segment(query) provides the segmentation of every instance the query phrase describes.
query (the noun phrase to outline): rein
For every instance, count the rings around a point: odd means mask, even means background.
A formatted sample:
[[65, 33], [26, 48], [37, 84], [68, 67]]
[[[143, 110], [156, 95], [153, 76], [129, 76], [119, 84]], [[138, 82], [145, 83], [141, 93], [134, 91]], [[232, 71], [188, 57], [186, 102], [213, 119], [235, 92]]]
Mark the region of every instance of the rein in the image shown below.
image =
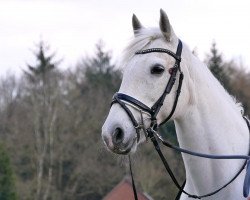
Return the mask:
[[[231, 183], [239, 176], [246, 166], [247, 164], [247, 169], [245, 178], [243, 186], [243, 195], [245, 198], [248, 197], [249, 193], [250, 179], [250, 149], [248, 155], [217, 155], [205, 154], [196, 152], [181, 148], [163, 140], [161, 136], [155, 131], [150, 128], [148, 130], [147, 128], [148, 134], [155, 148], [163, 163], [165, 168], [176, 186], [179, 190], [176, 200], [178, 200], [180, 197], [182, 193], [187, 194], [189, 198], [200, 199], [211, 196], [217, 193], [226, 187]], [[245, 161], [244, 163], [237, 173], [225, 184], [218, 189], [214, 191], [204, 195], [197, 195], [191, 194], [187, 192], [183, 189], [185, 185], [186, 181], [186, 179], [184, 182], [182, 186], [179, 184], [170, 167], [167, 161], [163, 155], [161, 151], [160, 147], [156, 139], [155, 134], [157, 137], [162, 143], [164, 145], [179, 152], [191, 155], [192, 156], [200, 157], [210, 159], [244, 159]], [[242, 117], [246, 120], [247, 125], [250, 133], [250, 124], [246, 117]]]
[[[248, 155], [218, 155], [204, 154], [184, 149], [173, 145], [168, 142], [163, 140], [161, 136], [158, 133], [158, 127], [168, 121], [173, 115], [177, 105], [179, 96], [181, 92], [182, 83], [184, 76], [182, 72], [180, 67], [182, 48], [182, 43], [180, 39], [175, 53], [167, 49], [159, 48], [154, 48], [138, 51], [134, 53], [137, 55], [141, 54], [154, 53], [166, 53], [175, 59], [175, 63], [172, 68], [170, 77], [166, 86], [162, 94], [154, 104], [151, 108], [146, 105], [138, 100], [128, 95], [121, 93], [116, 93], [113, 97], [111, 105], [118, 103], [128, 115], [136, 131], [137, 137], [137, 143], [140, 139], [140, 130], [143, 130], [146, 138], [150, 138], [153, 144], [163, 163], [165, 168], [176, 186], [179, 190], [176, 200], [178, 200], [183, 192], [185, 194], [190, 198], [199, 199], [206, 197], [211, 196], [217, 193], [234, 181], [239, 175], [247, 165], [247, 169], [243, 187], [243, 196], [247, 197], [249, 193], [250, 179], [250, 149]], [[169, 165], [167, 161], [162, 153], [156, 137], [162, 142], [162, 144], [179, 152], [191, 155], [193, 156], [206, 158], [211, 159], [241, 159], [245, 160], [243, 165], [233, 178], [224, 185], [218, 189], [214, 191], [204, 195], [197, 195], [191, 194], [187, 192], [183, 189], [186, 181], [184, 181], [183, 186], [179, 184]], [[165, 120], [158, 125], [156, 117], [160, 110], [167, 95], [171, 92], [176, 80], [177, 74], [179, 71], [179, 79], [174, 102], [171, 110], [169, 114]], [[130, 110], [127, 106], [131, 106], [140, 112], [141, 119], [141, 123], [139, 124]], [[133, 189], [134, 195], [134, 199], [137, 200], [138, 199], [135, 185], [132, 170], [131, 161], [129, 156], [129, 163]], [[144, 113], [150, 116], [151, 123], [149, 128], [146, 129], [144, 125], [142, 113]], [[248, 127], [250, 133], [250, 126], [249, 122], [245, 116], [244, 118]]]

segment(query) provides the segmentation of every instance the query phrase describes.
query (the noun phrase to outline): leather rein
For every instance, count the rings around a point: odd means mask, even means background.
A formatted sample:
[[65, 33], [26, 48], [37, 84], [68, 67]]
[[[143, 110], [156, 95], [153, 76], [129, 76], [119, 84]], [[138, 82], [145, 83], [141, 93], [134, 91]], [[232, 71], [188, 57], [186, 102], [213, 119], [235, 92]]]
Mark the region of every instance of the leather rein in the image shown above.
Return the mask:
[[[179, 96], [181, 92], [182, 83], [184, 76], [182, 72], [180, 67], [182, 48], [182, 43], [180, 39], [175, 53], [167, 49], [159, 48], [153, 48], [139, 51], [135, 52], [136, 55], [140, 54], [157, 53], [167, 53], [175, 59], [175, 63], [171, 70], [170, 77], [166, 86], [162, 94], [154, 104], [151, 108], [146, 105], [140, 101], [128, 95], [121, 93], [116, 93], [113, 97], [111, 105], [118, 103], [128, 115], [136, 131], [137, 137], [137, 143], [140, 139], [140, 133], [141, 129], [144, 132], [146, 139], [150, 138], [156, 150], [162, 161], [164, 166], [171, 178], [173, 182], [179, 190], [179, 191], [175, 199], [178, 200], [183, 192], [185, 194], [190, 198], [199, 199], [206, 197], [211, 196], [217, 193], [226, 187], [236, 179], [247, 165], [247, 169], [243, 187], [243, 196], [246, 197], [249, 195], [250, 177], [250, 149], [248, 155], [218, 155], [204, 154], [188, 150], [175, 146], [164, 140], [158, 133], [158, 127], [163, 124], [167, 122], [171, 118], [175, 111], [178, 101]], [[218, 189], [214, 191], [204, 195], [199, 195], [191, 194], [185, 191], [184, 188], [186, 181], [181, 185], [178, 182], [167, 161], [162, 153], [158, 142], [156, 138], [158, 138], [162, 144], [179, 152], [187, 154], [198, 157], [213, 159], [240, 159], [245, 160], [244, 164], [232, 179]], [[178, 86], [176, 91], [175, 98], [172, 108], [169, 114], [163, 122], [158, 125], [156, 117], [160, 110], [167, 95], [171, 92], [173, 87], [175, 83], [178, 72], [179, 72]], [[129, 163], [133, 189], [134, 195], [134, 199], [138, 200], [131, 164], [130, 155], [129, 157]], [[131, 106], [140, 112], [141, 119], [141, 123], [139, 124], [130, 110], [127, 106]], [[150, 116], [151, 123], [149, 128], [145, 128], [143, 116], [141, 115], [144, 113]], [[247, 124], [250, 133], [250, 124], [247, 118], [243, 117]]]

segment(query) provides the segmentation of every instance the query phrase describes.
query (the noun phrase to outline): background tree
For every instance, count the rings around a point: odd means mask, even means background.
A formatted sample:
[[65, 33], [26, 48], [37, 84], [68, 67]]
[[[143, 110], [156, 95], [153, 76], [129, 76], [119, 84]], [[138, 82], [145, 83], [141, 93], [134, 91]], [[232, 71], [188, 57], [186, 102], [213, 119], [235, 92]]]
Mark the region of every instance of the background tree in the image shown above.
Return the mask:
[[[110, 101], [114, 92], [118, 90], [121, 80], [119, 72], [115, 70], [114, 66], [111, 62], [112, 57], [110, 53], [105, 51], [103, 43], [98, 43], [96, 47], [96, 52], [94, 56], [85, 58], [77, 65], [76, 69], [68, 72], [66, 83], [65, 81], [64, 111], [65, 139], [61, 138], [64, 141], [67, 137], [68, 145], [64, 149], [62, 161], [66, 163], [61, 165], [62, 175], [61, 189], [63, 194], [63, 199], [101, 199], [106, 192], [111, 189], [113, 185], [122, 179], [124, 171], [119, 170], [119, 167], [113, 167], [117, 165], [117, 159], [114, 159], [112, 155], [106, 151], [100, 136], [100, 130], [110, 106]], [[81, 156], [73, 158], [71, 155], [76, 153]]]
[[17, 199], [17, 195], [15, 189], [14, 178], [13, 174], [9, 157], [6, 151], [1, 143], [0, 144], [0, 199], [3, 200], [15, 200]]
[[[119, 88], [121, 81], [121, 74], [113, 63], [111, 53], [105, 50], [105, 45], [101, 42], [97, 44], [95, 54], [89, 57], [85, 57], [74, 67], [69, 70], [62, 70], [58, 67], [60, 63], [55, 61], [56, 54], [51, 52], [47, 45], [41, 41], [36, 47], [34, 53], [36, 60], [35, 64], [29, 65], [19, 79], [10, 74], [0, 79], [0, 138], [8, 152], [15, 177], [16, 191], [20, 200], [51, 200], [80, 200], [84, 199], [93, 200], [101, 200], [128, 172], [126, 158], [109, 153], [101, 140], [101, 127], [110, 108], [110, 102], [113, 95]], [[169, 177], [165, 175], [165, 171], [151, 143], [146, 143], [141, 146], [133, 157], [136, 182], [139, 188], [148, 193], [155, 199], [161, 200], [174, 198], [176, 190]], [[210, 62], [222, 67], [229, 80], [230, 89], [233, 95], [243, 103], [246, 111], [249, 112], [249, 90], [250, 86], [249, 75], [244, 69], [239, 67], [236, 63], [223, 61], [221, 56], [221, 62]], [[166, 148], [161, 148], [181, 182], [185, 175], [180, 155]], [[177, 144], [174, 123], [169, 123], [161, 128], [161, 132], [164, 138]], [[219, 57], [221, 55], [217, 49], [210, 58]]]
[[244, 110], [244, 114], [250, 116], [250, 95], [249, 91], [250, 85], [250, 81], [249, 76], [250, 78], [250, 73], [246, 71], [246, 68], [242, 66], [240, 66], [233, 61], [231, 61], [227, 63], [227, 67], [229, 71], [230, 77], [230, 90], [231, 94], [235, 97], [237, 101], [242, 103]]
[[227, 70], [225, 63], [223, 62], [222, 55], [218, 50], [215, 42], [213, 42], [210, 50], [210, 54], [208, 54], [205, 62], [206, 62], [209, 68], [213, 74], [220, 82], [225, 88], [225, 89], [230, 90], [229, 81]]
[[27, 93], [26, 100], [29, 104], [30, 108], [30, 119], [33, 123], [32, 127], [35, 141], [35, 145], [37, 164], [37, 178], [36, 195], [35, 199], [39, 200], [41, 199], [46, 200], [49, 196], [52, 182], [54, 159], [54, 150], [55, 124], [58, 117], [58, 104], [60, 91], [59, 90], [59, 74], [57, 70], [56, 70], [58, 63], [54, 61], [55, 53], [48, 55], [49, 47], [45, 43], [41, 41], [38, 46], [38, 50], [34, 52], [36, 59], [37, 63], [34, 65], [28, 65], [28, 71], [25, 71], [25, 75], [27, 79], [26, 89]]

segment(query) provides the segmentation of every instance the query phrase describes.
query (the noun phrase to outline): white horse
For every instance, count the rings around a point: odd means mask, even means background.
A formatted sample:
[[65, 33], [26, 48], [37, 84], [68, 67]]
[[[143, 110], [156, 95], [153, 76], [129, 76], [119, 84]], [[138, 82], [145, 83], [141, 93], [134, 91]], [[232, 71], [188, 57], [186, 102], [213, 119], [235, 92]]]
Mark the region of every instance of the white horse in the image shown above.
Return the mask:
[[[246, 124], [242, 116], [242, 108], [225, 90], [201, 61], [193, 55], [189, 48], [184, 43], [182, 53], [182, 60], [180, 65], [185, 78], [184, 78], [181, 92], [176, 109], [171, 119], [174, 120], [178, 140], [180, 147], [199, 152], [211, 154], [237, 154], [248, 155], [249, 147], [249, 132]], [[158, 52], [142, 55], [135, 55], [135, 51], [152, 48], [161, 48], [168, 49], [175, 52], [178, 44], [178, 39], [174, 32], [172, 27], [165, 12], [161, 9], [160, 28], [144, 28], [134, 14], [133, 19], [133, 25], [135, 36], [125, 51], [121, 62], [124, 66], [124, 70], [122, 83], [119, 92], [129, 95], [151, 107], [162, 94], [170, 77], [169, 70], [174, 64], [175, 59], [167, 54]], [[219, 188], [230, 180], [239, 170], [244, 165], [244, 160], [213, 160], [200, 158], [182, 154], [186, 172], [186, 184], [184, 189], [192, 194], [201, 195], [211, 192]], [[138, 144], [144, 142], [145, 138], [142, 133], [138, 142], [136, 142], [137, 135], [133, 125], [128, 115], [119, 104], [114, 104], [111, 108], [108, 116], [102, 128], [102, 137], [108, 148], [112, 151], [119, 154], [127, 154], [131, 152], [135, 152]], [[245, 173], [245, 169], [232, 183], [218, 193], [211, 197], [203, 198], [211, 200], [243, 200], [242, 189]], [[157, 117], [158, 123], [162, 122], [169, 114], [172, 108], [174, 102], [177, 83], [175, 83], [169, 95], [167, 95]], [[127, 105], [137, 121], [141, 120], [140, 112], [133, 106]], [[150, 127], [150, 121], [147, 113], [142, 112], [142, 116], [146, 127]], [[186, 195], [182, 194], [181, 200], [191, 199]]]

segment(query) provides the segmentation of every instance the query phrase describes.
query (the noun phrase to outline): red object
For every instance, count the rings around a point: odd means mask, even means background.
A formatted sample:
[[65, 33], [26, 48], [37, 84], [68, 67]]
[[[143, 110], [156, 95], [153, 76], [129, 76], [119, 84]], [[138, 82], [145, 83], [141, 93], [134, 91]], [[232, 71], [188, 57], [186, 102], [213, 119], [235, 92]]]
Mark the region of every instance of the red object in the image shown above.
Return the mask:
[[170, 75], [172, 75], [174, 69], [172, 68], [171, 68], [168, 70]]
[[[128, 178], [124, 178], [121, 182], [110, 191], [103, 199], [104, 200], [134, 200], [133, 189], [132, 190], [132, 185]], [[137, 190], [138, 200], [153, 200], [152, 198], [148, 197], [144, 194], [138, 191]]]

